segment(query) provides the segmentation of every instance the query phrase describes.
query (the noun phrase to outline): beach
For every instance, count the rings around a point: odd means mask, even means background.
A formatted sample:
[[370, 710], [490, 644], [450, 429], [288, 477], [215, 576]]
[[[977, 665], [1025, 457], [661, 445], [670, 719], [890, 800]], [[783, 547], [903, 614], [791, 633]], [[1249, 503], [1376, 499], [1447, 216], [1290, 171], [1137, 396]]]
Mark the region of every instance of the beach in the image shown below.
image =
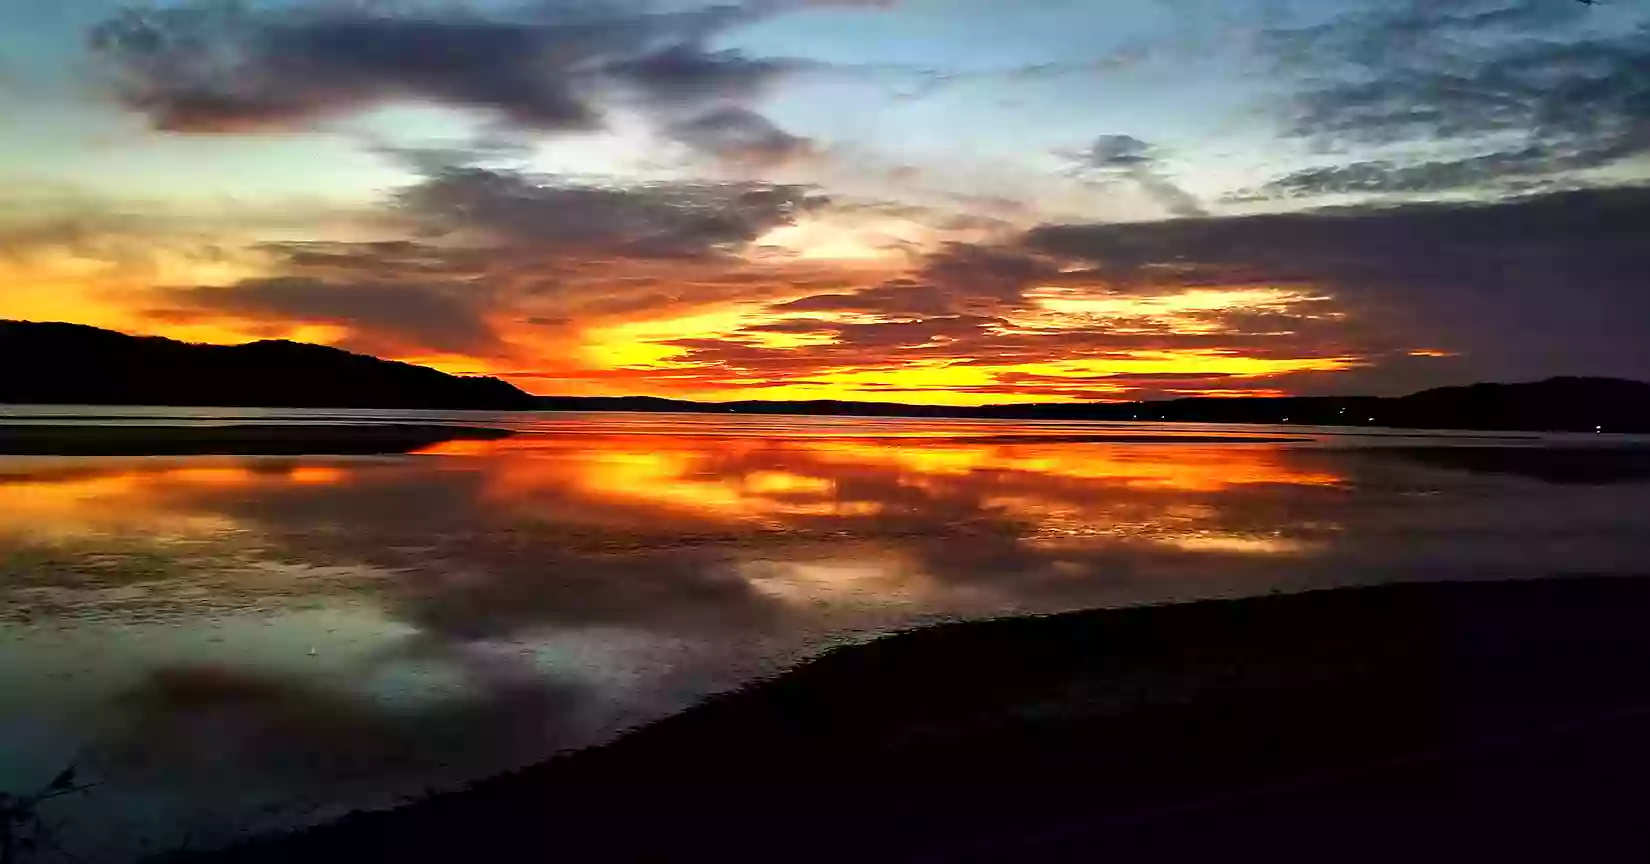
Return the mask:
[[208, 856], [211, 862], [509, 859], [528, 854], [592, 861], [1091, 860], [1099, 854], [1179, 860], [1222, 854], [1258, 855], [1274, 860], [1390, 860], [1393, 855], [1469, 855], [1521, 860], [1564, 854], [1628, 860], [1650, 848], [1640, 829], [1650, 807], [1650, 683], [1642, 674], [1650, 649], [1641, 618], [1650, 604], [1650, 579], [1621, 578], [1347, 588], [1271, 597], [939, 625], [836, 649], [790, 673], [718, 698], [605, 745], [400, 808]]

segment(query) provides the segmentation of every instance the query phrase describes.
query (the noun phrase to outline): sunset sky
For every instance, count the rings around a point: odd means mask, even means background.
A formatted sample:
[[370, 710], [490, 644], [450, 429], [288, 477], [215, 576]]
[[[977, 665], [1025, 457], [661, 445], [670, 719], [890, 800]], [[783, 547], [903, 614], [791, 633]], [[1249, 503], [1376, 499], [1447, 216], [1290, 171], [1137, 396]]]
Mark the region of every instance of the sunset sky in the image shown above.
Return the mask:
[[643, 394], [695, 399], [832, 398], [959, 404], [1230, 394], [1401, 392], [1442, 384], [1579, 374], [1650, 378], [1650, 1], [1526, 0], [260, 0], [126, 4], [107, 0], [0, 3], [0, 318], [67, 321], [218, 344], [284, 337], [503, 379], [541, 394]]

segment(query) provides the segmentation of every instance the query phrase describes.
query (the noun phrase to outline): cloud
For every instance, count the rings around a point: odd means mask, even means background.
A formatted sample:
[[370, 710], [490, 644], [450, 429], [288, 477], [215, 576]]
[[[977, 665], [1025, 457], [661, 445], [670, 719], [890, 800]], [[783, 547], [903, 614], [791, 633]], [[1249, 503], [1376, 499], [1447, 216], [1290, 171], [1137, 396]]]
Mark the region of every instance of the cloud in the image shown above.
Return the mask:
[[[759, 183], [667, 183], [597, 186], [503, 170], [447, 167], [394, 195], [394, 213], [413, 239], [381, 242], [264, 243], [270, 273], [217, 286], [175, 286], [154, 291], [151, 320], [198, 323], [213, 316], [271, 324], [332, 325], [348, 331], [338, 345], [369, 353], [405, 357], [435, 352], [495, 359], [511, 354], [510, 322], [529, 322], [538, 335], [579, 322], [648, 310], [662, 311], [737, 297], [763, 298], [797, 290], [768, 271], [755, 270], [735, 253], [755, 239], [827, 201], [810, 188]], [[565, 321], [559, 328], [543, 328], [545, 321]]]
[[1411, 0], [1361, 9], [1319, 26], [1269, 32], [1265, 41], [1300, 88], [1287, 103], [1287, 129], [1323, 149], [1396, 148], [1405, 151], [1381, 161], [1366, 160], [1290, 173], [1262, 191], [1283, 195], [1380, 192], [1416, 193], [1460, 189], [1494, 189], [1501, 181], [1548, 181], [1650, 152], [1650, 22], [1620, 29], [1598, 23], [1585, 4], [1514, 0], [1463, 0], [1447, 3]]
[[1055, 276], [1053, 265], [1013, 249], [955, 242], [926, 257], [921, 267], [909, 275], [849, 294], [836, 293], [812, 295], [773, 306], [775, 312], [852, 312], [893, 316], [944, 316], [964, 314], [984, 315], [1024, 305], [1024, 291], [1038, 280]]
[[[880, 380], [856, 380], [856, 390], [946, 395], [972, 394], [1007, 401], [1007, 397], [1031, 397], [1036, 400], [1154, 398], [1181, 392], [1187, 385], [1180, 379], [1152, 374], [1135, 380], [1079, 370], [1106, 367], [1163, 366], [1163, 358], [1177, 359], [1181, 368], [1206, 367], [1209, 371], [1197, 373], [1203, 389], [1242, 392], [1276, 388], [1277, 373], [1264, 364], [1277, 362], [1281, 367], [1345, 365], [1322, 362], [1345, 351], [1363, 356], [1364, 347], [1324, 341], [1316, 328], [1274, 335], [1221, 330], [1200, 334], [1119, 331], [1105, 328], [1020, 329], [1001, 319], [958, 317], [915, 321], [748, 327], [724, 337], [671, 340], [664, 343], [684, 350], [675, 361], [691, 364], [693, 388], [738, 388], [757, 378], [767, 385], [807, 384], [844, 385], [819, 376], [831, 373], [888, 373]], [[754, 337], [772, 332], [830, 336], [833, 341], [785, 347], [767, 346]], [[930, 370], [961, 370], [943, 380], [902, 386], [899, 372], [919, 365]], [[1015, 379], [1018, 367], [1072, 367], [1073, 373]], [[1220, 371], [1221, 363], [1233, 361], [1256, 370], [1247, 375]]]
[[466, 662], [468, 698], [397, 711], [366, 698], [292, 678], [212, 666], [163, 667], [150, 673], [111, 707], [123, 721], [91, 745], [104, 770], [179, 785], [218, 786], [232, 764], [232, 775], [264, 785], [233, 790], [236, 796], [326, 783], [347, 784], [367, 781], [382, 788], [447, 774], [446, 766], [492, 766], [496, 770], [589, 737], [589, 717], [602, 694], [576, 680], [557, 680], [521, 662], [517, 670], [484, 653], [440, 646], [441, 657]]
[[188, 134], [303, 129], [324, 120], [399, 101], [418, 101], [483, 111], [516, 128], [552, 133], [588, 131], [603, 127], [605, 102], [621, 99], [665, 112], [750, 99], [796, 64], [709, 49], [708, 41], [731, 28], [793, 8], [796, 4], [751, 2], [663, 12], [647, 2], [530, 5], [492, 16], [451, 8], [337, 6], [315, 3], [279, 9], [201, 0], [180, 5], [131, 7], [92, 28], [88, 39], [123, 104], [148, 116], [157, 129]]
[[381, 140], [369, 140], [368, 149], [401, 165], [422, 178], [456, 170], [482, 168], [497, 165], [519, 166], [532, 158], [536, 148], [526, 134], [495, 131], [490, 134], [485, 133], [454, 141], [416, 145], [403, 145]]
[[1170, 215], [1184, 217], [1206, 215], [1206, 211], [1195, 197], [1168, 178], [1163, 171], [1158, 149], [1137, 137], [1121, 134], [1105, 134], [1097, 137], [1085, 150], [1062, 154], [1071, 164], [1070, 174], [1097, 184], [1112, 183], [1121, 180], [1132, 182]]
[[939, 286], [923, 283], [910, 279], [900, 279], [852, 293], [833, 293], [812, 295], [772, 306], [774, 311], [787, 312], [856, 312], [899, 316], [926, 315], [942, 315], [952, 311], [953, 298]]
[[[855, 388], [868, 391], [1044, 399], [1162, 396], [1184, 391], [1178, 369], [1198, 369], [1199, 390], [1251, 391], [1276, 389], [1271, 381], [1258, 379], [1290, 369], [1339, 367], [1401, 350], [1403, 335], [1378, 333], [1349, 318], [1340, 306], [1324, 298], [1262, 289], [1225, 292], [1216, 303], [1177, 312], [1175, 303], [1197, 298], [1197, 290], [1165, 283], [1133, 295], [1089, 285], [1056, 298], [1097, 305], [1099, 312], [1065, 311], [1043, 307], [1044, 294], [1021, 295], [1009, 304], [996, 292], [977, 298], [906, 278], [851, 294], [822, 294], [768, 307], [769, 312], [786, 316], [724, 333], [661, 342], [682, 351], [672, 361], [693, 374], [692, 387], [740, 388], [757, 379], [765, 385], [830, 384], [827, 375], [887, 371], [885, 380], [856, 379]], [[918, 386], [900, 386], [899, 369], [951, 370]], [[809, 337], [804, 342], [773, 342], [770, 333]], [[994, 309], [994, 314], [961, 313], [960, 308]], [[1030, 375], [1014, 367], [1045, 369], [1047, 374]], [[1132, 369], [1151, 369], [1134, 379]]]
[[854, 348], [904, 348], [935, 344], [937, 340], [954, 340], [972, 337], [985, 327], [1003, 323], [998, 319], [975, 316], [933, 316], [916, 320], [861, 323], [824, 322], [813, 319], [790, 319], [742, 328], [741, 333], [757, 333], [828, 334], [834, 337], [837, 344]]
[[[395, 196], [396, 218], [412, 240], [265, 244], [269, 272], [219, 285], [160, 289], [151, 314], [159, 320], [197, 325], [251, 321], [279, 336], [298, 326], [331, 326], [340, 347], [392, 357], [469, 356], [477, 365], [607, 391], [687, 393], [781, 386], [842, 372], [909, 369], [914, 364], [959, 369], [956, 388], [930, 384], [921, 391], [1048, 398], [1181, 390], [1167, 379], [1132, 384], [1067, 381], [1110, 364], [1120, 373], [1153, 352], [1221, 374], [1397, 357], [1412, 347], [1456, 349], [1465, 337], [1411, 321], [1440, 303], [1448, 313], [1458, 267], [1448, 258], [1434, 298], [1404, 286], [1431, 283], [1407, 273], [1379, 273], [1415, 259], [1388, 251], [1427, 249], [1432, 238], [1483, 230], [1417, 227], [1398, 237], [1379, 214], [1298, 216], [1301, 225], [1207, 218], [1154, 225], [1052, 225], [996, 243], [950, 243], [909, 263], [858, 269], [835, 262], [784, 261], [753, 253], [755, 240], [830, 202], [810, 188], [750, 182], [589, 185], [497, 169], [446, 166]], [[1004, 367], [1065, 364], [1058, 380], [1010, 382], [992, 378]], [[713, 310], [712, 324], [673, 325], [672, 321]], [[1205, 388], [1254, 389], [1257, 382], [1232, 380]], [[1355, 254], [1375, 275], [1343, 270]], [[1302, 250], [1285, 240], [1299, 236], [1322, 240]], [[1399, 224], [1426, 215], [1405, 210]]]
[[754, 183], [666, 183], [602, 186], [564, 182], [554, 178], [538, 178], [515, 172], [471, 168], [444, 171], [399, 194], [399, 205], [429, 232], [481, 234], [502, 245], [527, 246], [541, 251], [576, 249], [594, 253], [643, 257], [691, 256], [750, 241], [812, 209], [823, 205], [827, 199], [806, 187]]
[[1260, 189], [1258, 194], [1233, 195], [1235, 201], [1269, 197], [1305, 197], [1323, 195], [1358, 195], [1400, 193], [1426, 193], [1501, 186], [1505, 188], [1516, 178], [1548, 178], [1565, 172], [1603, 167], [1628, 154], [1621, 142], [1608, 146], [1575, 146], [1544, 143], [1463, 158], [1403, 163], [1384, 159], [1302, 169], [1272, 180]]
[[1128, 169], [1153, 165], [1156, 160], [1151, 145], [1133, 136], [1119, 134], [1099, 135], [1080, 159], [1086, 167], [1101, 169], [1123, 168]]
[[[1048, 226], [1028, 233], [1026, 244], [1037, 251], [1093, 263], [1086, 275], [1122, 290], [1159, 291], [1166, 285], [1310, 285], [1333, 297], [1352, 323], [1373, 334], [1400, 335], [1414, 346], [1453, 349], [1465, 355], [1454, 371], [1490, 379], [1526, 379], [1558, 374], [1641, 376], [1650, 365], [1650, 347], [1640, 335], [1650, 316], [1650, 299], [1642, 290], [1643, 274], [1650, 269], [1650, 251], [1640, 239], [1638, 226], [1650, 219], [1650, 188], [1628, 188], [1539, 195], [1493, 205], [1414, 204], [1405, 206], [1140, 224]], [[1439, 383], [1437, 381], [1387, 382], [1391, 386]]]
[[496, 355], [503, 347], [485, 317], [495, 295], [484, 285], [362, 281], [332, 282], [308, 277], [282, 276], [244, 280], [226, 287], [171, 289], [161, 296], [177, 308], [212, 312], [255, 319], [345, 326], [355, 335], [354, 344], [363, 347], [428, 350], [477, 356]]
[[[1202, 284], [1177, 284], [1174, 274], [1149, 263], [1142, 268], [1164, 279], [1149, 281], [1083, 262], [1060, 248], [1040, 249], [1043, 231], [997, 245], [952, 244], [928, 256], [906, 275], [856, 290], [813, 293], [766, 306], [769, 318], [717, 333], [661, 340], [657, 344], [679, 349], [669, 362], [686, 376], [683, 389], [731, 389], [829, 382], [830, 375], [887, 371], [886, 382], [854, 377], [854, 389], [883, 391], [901, 378], [897, 371], [920, 368], [926, 383], [899, 392], [1048, 399], [1165, 395], [1184, 388], [1170, 378], [1103, 380], [1103, 371], [1203, 369], [1201, 389], [1240, 391], [1273, 389], [1269, 383], [1238, 379], [1297, 368], [1332, 368], [1411, 347], [1400, 333], [1384, 333], [1348, 316], [1342, 306], [1310, 289], [1247, 285], [1203, 289]], [[1047, 379], [1008, 381], [1014, 366], [1050, 370]], [[1109, 226], [1080, 226], [1072, 230], [1106, 230]]]
[[745, 108], [730, 106], [688, 119], [669, 128], [668, 133], [677, 140], [695, 150], [709, 155], [730, 166], [757, 171], [780, 168], [810, 159], [818, 155], [817, 147], [811, 140], [788, 133], [760, 114]]
[[709, 101], [742, 101], [756, 98], [775, 80], [798, 65], [793, 62], [748, 57], [735, 51], [708, 51], [699, 46], [688, 44], [677, 44], [663, 50], [614, 63], [606, 68], [605, 74], [614, 82], [633, 91], [639, 98], [667, 110], [696, 105]]

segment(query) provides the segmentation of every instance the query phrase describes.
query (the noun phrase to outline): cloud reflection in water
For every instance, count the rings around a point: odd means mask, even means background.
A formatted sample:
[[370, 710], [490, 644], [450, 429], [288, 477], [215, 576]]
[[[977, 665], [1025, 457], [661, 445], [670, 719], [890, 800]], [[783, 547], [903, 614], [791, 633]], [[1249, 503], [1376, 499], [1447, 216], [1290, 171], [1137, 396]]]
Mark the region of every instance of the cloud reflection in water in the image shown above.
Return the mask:
[[[1026, 437], [899, 436], [694, 434], [650, 419], [641, 432], [534, 434], [493, 442], [459, 442], [401, 458], [5, 460], [0, 472], [0, 663], [17, 705], [0, 731], [41, 741], [42, 760], [81, 747], [130, 783], [108, 806], [127, 807], [136, 795], [221, 808], [225, 824], [245, 825], [248, 811], [325, 785], [345, 807], [520, 763], [591, 740], [788, 662], [844, 635], [938, 618], [1064, 609], [1386, 579], [1645, 570], [1650, 552], [1643, 484], [1561, 485], [1533, 477], [1468, 474], [1434, 461], [1276, 444], [1041, 443]], [[0, 782], [42, 767], [0, 759]]]

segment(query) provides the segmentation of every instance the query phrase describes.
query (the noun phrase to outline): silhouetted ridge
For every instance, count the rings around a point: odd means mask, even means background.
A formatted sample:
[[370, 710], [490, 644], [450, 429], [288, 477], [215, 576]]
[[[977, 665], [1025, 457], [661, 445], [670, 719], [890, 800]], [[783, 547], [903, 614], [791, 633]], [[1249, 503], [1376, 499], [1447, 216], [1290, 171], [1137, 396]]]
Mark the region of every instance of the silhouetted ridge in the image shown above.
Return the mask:
[[132, 336], [81, 325], [0, 320], [0, 403], [279, 407], [440, 408], [451, 409], [529, 409], [535, 407], [534, 398], [504, 381], [492, 378], [455, 376], [417, 365], [379, 359], [324, 346], [277, 340], [230, 346], [194, 344], [157, 337]]
[[1480, 384], [1432, 389], [1398, 399], [1399, 416], [1461, 418], [1500, 428], [1515, 429], [1555, 428], [1588, 431], [1598, 427], [1618, 431], [1643, 430], [1650, 426], [1650, 383], [1608, 378], [1556, 377], [1542, 381], [1522, 384]]
[[490, 441], [510, 437], [509, 431], [490, 428], [403, 423], [334, 423], [310, 425], [296, 423], [177, 426], [80, 424], [62, 425], [33, 423], [25, 424], [0, 424], [0, 455], [69, 456], [179, 456], [222, 455], [245, 456], [372, 455], [410, 453], [447, 442], [465, 440]]
[[697, 412], [782, 415], [888, 416], [1093, 421], [1198, 422], [1316, 426], [1371, 426], [1428, 429], [1650, 432], [1650, 384], [1623, 379], [1562, 377], [1532, 383], [1472, 385], [1429, 390], [1403, 397], [1203, 397], [1141, 402], [992, 405], [976, 407], [936, 406], [830, 400], [703, 403], [647, 397], [540, 397], [540, 407], [550, 410]]
[[646, 396], [606, 397], [533, 396], [495, 378], [454, 376], [428, 368], [356, 354], [329, 347], [274, 339], [237, 346], [198, 345], [157, 337], [137, 337], [75, 324], [0, 321], [0, 403], [399, 408], [653, 412], [1231, 423], [1487, 430], [1650, 432], [1650, 383], [1612, 378], [1558, 377], [1530, 383], [1480, 384], [1432, 389], [1401, 397], [1198, 397], [1144, 402], [1031, 404], [966, 407], [833, 400], [706, 403]]

